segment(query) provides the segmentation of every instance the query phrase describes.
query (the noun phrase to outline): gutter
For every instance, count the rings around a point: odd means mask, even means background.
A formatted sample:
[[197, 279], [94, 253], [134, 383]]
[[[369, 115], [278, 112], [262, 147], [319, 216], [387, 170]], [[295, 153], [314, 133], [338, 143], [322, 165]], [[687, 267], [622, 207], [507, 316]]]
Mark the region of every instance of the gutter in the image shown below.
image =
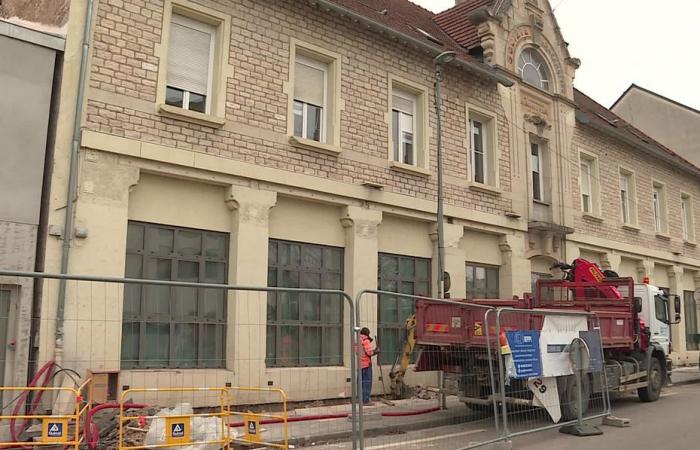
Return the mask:
[[[94, 7], [94, 0], [88, 0], [87, 4], [83, 35], [79, 78], [71, 148], [64, 231], [61, 262], [61, 274], [67, 274], [73, 230], [75, 205], [77, 194], [78, 164], [82, 131], [81, 124], [83, 105], [85, 95], [93, 11]], [[62, 355], [64, 343], [64, 325], [66, 290], [66, 279], [60, 279], [56, 318], [56, 359], [58, 360]]]
[[617, 129], [602, 125], [591, 119], [589, 114], [576, 109], [575, 116], [577, 122], [590, 127], [605, 134], [628, 144], [634, 147], [643, 149], [645, 152], [695, 176], [700, 178], [700, 168], [694, 166], [689, 163], [685, 165], [683, 162], [652, 144], [639, 140], [634, 139]]
[[[349, 18], [355, 21], [363, 24], [382, 33], [411, 45], [424, 51], [433, 58], [446, 50], [424, 42], [396, 30], [360, 14], [350, 10], [329, 0], [306, 0], [311, 6], [321, 6], [327, 10]], [[450, 64], [456, 66], [465, 71], [488, 78], [501, 84], [506, 87], [510, 87], [514, 84], [512, 80], [498, 73], [489, 67], [484, 65], [463, 60], [458, 57]]]

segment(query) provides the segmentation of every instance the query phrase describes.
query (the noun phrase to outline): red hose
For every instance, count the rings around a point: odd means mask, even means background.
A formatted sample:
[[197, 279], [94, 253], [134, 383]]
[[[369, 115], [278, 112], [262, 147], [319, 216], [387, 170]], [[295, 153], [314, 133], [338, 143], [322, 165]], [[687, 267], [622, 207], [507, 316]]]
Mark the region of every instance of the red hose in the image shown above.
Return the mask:
[[[41, 387], [46, 387], [52, 377], [55, 361], [49, 361], [38, 371], [30, 382], [27, 387], [32, 388], [36, 386], [43, 375], [44, 377]], [[19, 429], [16, 428], [16, 418], [10, 419], [10, 432], [13, 441], [18, 442], [21, 434], [26, 430], [30, 423], [30, 419], [24, 419]], [[32, 389], [24, 390], [14, 407], [12, 414], [14, 416], [18, 415], [20, 409], [26, 405], [25, 401]], [[35, 398], [30, 401], [28, 415], [34, 415], [38, 408], [45, 391], [43, 390], [38, 392]], [[31, 448], [29, 447], [21, 447], [24, 448]]]
[[[350, 413], [338, 413], [340, 414], [315, 415], [291, 417], [287, 419], [287, 423], [301, 422], [322, 420], [341, 419], [349, 417]], [[434, 407], [423, 410], [383, 412], [380, 416], [387, 417], [396, 417], [413, 416], [425, 414], [432, 412], [439, 411], [441, 407]], [[283, 423], [284, 420], [276, 418], [269, 419], [264, 419], [260, 421], [260, 425], [276, 424]], [[243, 422], [235, 422], [228, 425], [235, 428], [242, 427], [246, 424]]]
[[[119, 403], [113, 402], [99, 405], [93, 408], [87, 413], [84, 424], [83, 431], [89, 449], [93, 450], [97, 448], [98, 443], [99, 445], [100, 432], [99, 428], [92, 421], [93, 416], [98, 412], [105, 409], [119, 409], [120, 407]], [[130, 403], [124, 405], [124, 409], [140, 409], [147, 408], [149, 405]]]

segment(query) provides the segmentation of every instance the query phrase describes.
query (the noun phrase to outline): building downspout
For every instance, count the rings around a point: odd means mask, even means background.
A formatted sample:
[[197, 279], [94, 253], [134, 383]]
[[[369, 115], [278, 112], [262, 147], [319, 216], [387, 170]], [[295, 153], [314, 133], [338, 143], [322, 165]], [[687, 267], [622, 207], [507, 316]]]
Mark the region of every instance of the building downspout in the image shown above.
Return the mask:
[[[78, 164], [82, 131], [81, 128], [82, 110], [85, 94], [92, 23], [94, 0], [87, 0], [87, 4], [83, 36], [79, 78], [70, 159], [68, 186], [66, 202], [66, 210], [60, 274], [68, 274], [70, 250], [72, 240], [75, 204], [77, 194]], [[54, 351], [56, 364], [61, 364], [63, 358], [64, 340], [64, 324], [66, 289], [66, 280], [61, 279], [59, 285], [56, 319], [55, 347]]]

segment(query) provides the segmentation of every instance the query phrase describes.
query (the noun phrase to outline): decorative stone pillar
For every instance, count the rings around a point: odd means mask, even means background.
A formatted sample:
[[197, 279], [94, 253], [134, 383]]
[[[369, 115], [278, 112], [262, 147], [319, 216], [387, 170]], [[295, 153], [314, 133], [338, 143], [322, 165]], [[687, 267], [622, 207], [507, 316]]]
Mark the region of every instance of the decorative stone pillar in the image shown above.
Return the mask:
[[525, 237], [521, 233], [502, 235], [499, 246], [501, 252], [500, 283], [500, 297], [505, 298], [509, 298], [515, 295], [522, 297], [523, 294], [531, 291], [531, 261], [525, 256]]
[[[681, 359], [685, 359], [686, 355], [686, 343], [685, 322], [683, 318], [679, 324], [671, 326], [671, 339], [674, 349], [673, 355]], [[669, 280], [670, 295], [678, 295], [683, 301], [683, 268], [675, 265], [669, 267], [667, 272]], [[669, 319], [673, 321], [676, 313], [673, 300], [671, 300], [669, 307]]]
[[604, 270], [610, 270], [618, 272], [620, 267], [622, 257], [620, 255], [613, 252], [609, 252], [601, 254], [601, 268]]
[[[464, 235], [464, 229], [462, 225], [446, 223], [443, 226], [445, 251], [444, 256], [444, 270], [449, 273], [451, 285], [449, 293], [451, 298], [466, 298], [466, 256], [460, 247], [460, 243]], [[435, 293], [437, 295], [438, 271], [438, 251], [437, 232], [432, 232], [430, 238], [434, 242], [433, 273]]]
[[[382, 220], [382, 212], [355, 206], [346, 206], [342, 212], [341, 223], [345, 230], [346, 240], [344, 266], [344, 280], [345, 290], [354, 298], [362, 289], [377, 289], [378, 263], [378, 229]], [[370, 326], [371, 330], [376, 330], [377, 320], [377, 307], [375, 295], [368, 295], [360, 301], [361, 311], [361, 321], [362, 325]], [[349, 356], [344, 359], [349, 362]]]
[[[269, 211], [276, 204], [277, 196], [275, 192], [240, 186], [230, 186], [226, 192], [225, 201], [232, 214], [229, 259], [229, 284], [236, 285], [267, 286], [267, 273], [269, 230]], [[227, 368], [234, 370], [238, 376], [237, 383], [244, 386], [256, 386], [261, 383], [265, 368], [266, 342], [266, 327], [267, 293], [261, 292], [230, 291], [228, 296], [227, 361]]]
[[641, 283], [645, 281], [643, 280], [648, 277], [650, 278], [653, 276], [654, 268], [654, 262], [645, 258], [644, 260], [638, 261], [637, 266], [638, 277], [637, 278], [637, 282]]

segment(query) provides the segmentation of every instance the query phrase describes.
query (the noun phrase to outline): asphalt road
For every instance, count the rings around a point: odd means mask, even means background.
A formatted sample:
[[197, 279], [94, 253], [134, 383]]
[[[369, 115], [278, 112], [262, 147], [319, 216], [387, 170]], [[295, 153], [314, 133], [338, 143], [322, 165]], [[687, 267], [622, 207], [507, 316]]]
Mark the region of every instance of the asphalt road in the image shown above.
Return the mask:
[[[665, 388], [661, 398], [657, 402], [645, 404], [639, 402], [635, 395], [613, 400], [613, 415], [631, 419], [631, 426], [624, 428], [600, 426], [600, 421], [591, 421], [605, 433], [601, 436], [587, 437], [575, 437], [559, 433], [558, 429], [554, 429], [516, 438], [513, 442], [513, 450], [628, 450], [673, 450], [700, 449], [700, 383], [680, 385]], [[420, 450], [446, 450], [463, 448], [471, 442], [479, 442], [490, 438], [493, 434], [490, 424], [484, 422], [448, 426], [366, 439], [365, 450], [415, 449]], [[346, 443], [318, 445], [316, 448], [329, 450], [352, 448]]]

